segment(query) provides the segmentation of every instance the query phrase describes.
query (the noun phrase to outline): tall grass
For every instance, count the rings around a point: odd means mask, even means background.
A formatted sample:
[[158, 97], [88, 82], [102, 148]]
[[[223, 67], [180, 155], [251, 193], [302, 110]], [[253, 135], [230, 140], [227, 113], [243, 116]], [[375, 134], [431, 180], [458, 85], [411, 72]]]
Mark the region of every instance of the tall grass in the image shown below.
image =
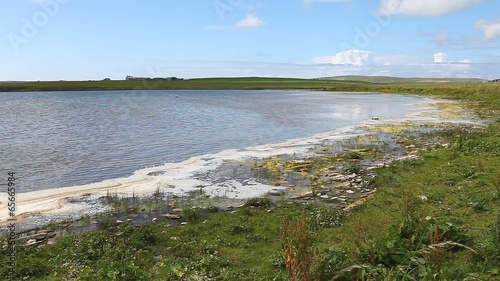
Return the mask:
[[317, 274], [316, 270], [319, 265], [320, 257], [316, 244], [316, 234], [309, 225], [304, 215], [297, 219], [285, 216], [281, 221], [280, 238], [282, 245], [282, 251], [286, 258], [286, 267], [289, 272], [289, 281], [308, 281], [317, 280], [316, 274]]

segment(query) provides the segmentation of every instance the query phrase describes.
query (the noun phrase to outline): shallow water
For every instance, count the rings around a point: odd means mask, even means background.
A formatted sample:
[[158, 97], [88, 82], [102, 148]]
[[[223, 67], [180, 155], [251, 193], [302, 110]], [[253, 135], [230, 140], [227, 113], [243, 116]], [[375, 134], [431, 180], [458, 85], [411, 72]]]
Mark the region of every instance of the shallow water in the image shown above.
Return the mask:
[[195, 156], [227, 150], [280, 142], [291, 139], [302, 138], [358, 124], [375, 117], [385, 119], [398, 119], [410, 114], [417, 103], [429, 101], [423, 98], [408, 96], [376, 94], [350, 94], [303, 91], [248, 91], [236, 90], [214, 91], [146, 91], [7, 93], [0, 93], [0, 171], [6, 174], [10, 170], [18, 175], [18, 193], [51, 188], [86, 184], [119, 177], [125, 177], [142, 168], [183, 161]]

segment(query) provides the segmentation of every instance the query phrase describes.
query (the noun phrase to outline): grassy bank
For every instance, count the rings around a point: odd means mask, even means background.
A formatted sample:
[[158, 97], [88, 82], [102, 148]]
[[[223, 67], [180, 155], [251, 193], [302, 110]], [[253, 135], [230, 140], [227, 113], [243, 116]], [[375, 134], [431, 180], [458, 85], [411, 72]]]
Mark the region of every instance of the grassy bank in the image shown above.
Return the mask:
[[[240, 89], [245, 82], [251, 89], [290, 87], [296, 82], [296, 88], [353, 91], [371, 91], [415, 94], [457, 100], [482, 117], [492, 121], [487, 127], [477, 130], [466, 128], [444, 132], [441, 136], [449, 145], [421, 151], [418, 159], [393, 163], [388, 167], [377, 169], [377, 177], [369, 182], [377, 191], [365, 203], [346, 212], [311, 204], [290, 204], [284, 198], [275, 203], [265, 199], [252, 200], [236, 212], [218, 212], [213, 208], [201, 211], [185, 209], [178, 223], [160, 222], [137, 228], [125, 222], [101, 221], [102, 230], [83, 235], [62, 238], [54, 244], [38, 247], [18, 245], [16, 249], [16, 273], [10, 276], [14, 280], [282, 280], [397, 280], [500, 280], [500, 86], [495, 84], [456, 84], [436, 85], [380, 84], [305, 80], [269, 81], [268, 87], [264, 86], [265, 81], [233, 81], [225, 84], [228, 88], [238, 83]], [[9, 250], [4, 245], [0, 255], [0, 279], [7, 279]]]
[[361, 83], [356, 81], [332, 81], [301, 79], [267, 78], [207, 78], [205, 79], [199, 79], [168, 81], [155, 80], [143, 81], [128, 81], [124, 80], [120, 81], [60, 81], [38, 82], [30, 82], [0, 83], [0, 91], [7, 92], [21, 91], [21, 92], [44, 91], [72, 91], [95, 90], [168, 90], [191, 89], [291, 89], [320, 89], [334, 84], [339, 85], [357, 83]]
[[483, 84], [481, 80], [467, 79], [447, 79], [451, 82], [445, 83], [432, 82], [432, 79], [393, 78], [377, 79], [366, 77], [354, 77], [340, 77], [337, 79], [305, 79], [283, 78], [261, 78], [257, 77], [241, 78], [209, 78], [182, 80], [166, 81], [158, 80], [140, 81], [130, 80], [96, 81], [53, 81], [31, 82], [4, 82], [0, 83], [0, 92], [17, 92], [56, 91], [83, 91], [106, 90], [169, 90], [192, 89], [250, 89], [254, 90], [265, 89], [307, 89], [326, 90], [349, 91], [370, 90], [380, 88], [380, 85], [390, 85], [394, 83], [408, 85], [426, 85], [431, 88], [437, 85], [462, 85], [466, 84], [473, 85]]

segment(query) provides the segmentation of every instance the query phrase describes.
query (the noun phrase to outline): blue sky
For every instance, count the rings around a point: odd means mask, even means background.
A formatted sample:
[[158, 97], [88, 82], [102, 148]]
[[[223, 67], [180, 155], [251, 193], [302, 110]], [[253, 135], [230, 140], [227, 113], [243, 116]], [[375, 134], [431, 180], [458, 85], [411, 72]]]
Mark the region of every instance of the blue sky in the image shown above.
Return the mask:
[[174, 0], [0, 0], [0, 81], [15, 80], [60, 80], [121, 79], [128, 75], [153, 77], [174, 76], [185, 78], [255, 76], [312, 78], [341, 75], [385, 75], [405, 77], [475, 77], [489, 79], [500, 78], [500, 3], [496, 0], [272, 0], [265, 1], [235, 0], [206, 0], [196, 1]]

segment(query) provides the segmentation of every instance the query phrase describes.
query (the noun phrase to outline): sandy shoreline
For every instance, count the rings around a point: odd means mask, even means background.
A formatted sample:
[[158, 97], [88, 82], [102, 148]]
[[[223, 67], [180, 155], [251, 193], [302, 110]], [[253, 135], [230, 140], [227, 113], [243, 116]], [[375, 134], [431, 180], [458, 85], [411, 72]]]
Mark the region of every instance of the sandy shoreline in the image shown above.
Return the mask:
[[[217, 169], [224, 161], [240, 161], [253, 158], [258, 159], [286, 154], [300, 153], [306, 153], [308, 148], [326, 141], [340, 141], [367, 133], [360, 127], [369, 126], [389, 125], [407, 121], [423, 123], [471, 123], [472, 121], [461, 116], [453, 116], [449, 114], [448, 102], [429, 99], [424, 103], [415, 105], [415, 109], [410, 116], [404, 116], [397, 120], [377, 120], [375, 115], [372, 120], [367, 120], [361, 124], [332, 132], [319, 134], [306, 138], [290, 140], [282, 143], [257, 146], [241, 150], [227, 150], [217, 153], [198, 156], [179, 163], [168, 163], [162, 166], [143, 169], [135, 172], [131, 177], [106, 180], [102, 182], [78, 186], [50, 189], [16, 194], [16, 212], [18, 224], [28, 223], [35, 216], [38, 221], [40, 216], [48, 216], [70, 214], [82, 216], [86, 214], [105, 211], [104, 206], [97, 204], [100, 198], [111, 194], [125, 197], [140, 196], [147, 196], [159, 191], [168, 194], [182, 195], [195, 190], [203, 189], [206, 194], [213, 197], [223, 197], [243, 199], [262, 196], [276, 187], [251, 180], [243, 182], [232, 179], [219, 182], [214, 179], [200, 178], [198, 175]], [[7, 197], [3, 195], [0, 199], [0, 227], [8, 225]], [[437, 103], [442, 105], [438, 106], [432, 105]]]

